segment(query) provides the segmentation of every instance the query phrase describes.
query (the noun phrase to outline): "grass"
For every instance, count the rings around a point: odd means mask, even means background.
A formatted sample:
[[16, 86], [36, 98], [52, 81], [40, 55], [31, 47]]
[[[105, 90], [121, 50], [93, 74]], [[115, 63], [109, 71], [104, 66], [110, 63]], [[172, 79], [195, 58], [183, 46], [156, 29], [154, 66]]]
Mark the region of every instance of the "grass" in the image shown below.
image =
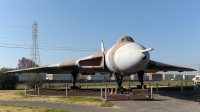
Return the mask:
[[[79, 97], [73, 97], [55, 96], [25, 96], [24, 93], [24, 88], [25, 84], [20, 84], [19, 86], [18, 84], [17, 90], [0, 90], [0, 100], [13, 101], [13, 100], [24, 101], [44, 102], [63, 103], [69, 103], [85, 105], [101, 106], [106, 107], [112, 107], [113, 105], [113, 104], [109, 102], [104, 102], [101, 98], [97, 98]], [[147, 87], [152, 86], [156, 87], [156, 83], [158, 83], [159, 88], [168, 87], [168, 83], [170, 83], [170, 87], [175, 87], [180, 86], [181, 82], [184, 84], [182, 85], [186, 85], [185, 81], [144, 81], [146, 82], [144, 83]], [[51, 89], [65, 89], [66, 85], [65, 83], [51, 83], [50, 85]], [[105, 87], [106, 83], [88, 83], [87, 82], [89, 90], [91, 88], [96, 88]], [[130, 84], [130, 87], [135, 87], [141, 83], [137, 82], [123, 82], [123, 86], [124, 88], [128, 88]], [[110, 88], [114, 88], [117, 86], [116, 82], [110, 82], [112, 83], [107, 83], [107, 87]], [[42, 89], [48, 89], [49, 85], [49, 83], [47, 83], [43, 85]], [[79, 83], [76, 85], [80, 86], [80, 84], [82, 88], [86, 88], [86, 83], [81, 84]], [[188, 87], [193, 85], [192, 81], [188, 81], [187, 83]], [[72, 84], [68, 84], [69, 88]]]
[[94, 98], [82, 97], [58, 97], [63, 100], [77, 101], [82, 101], [80, 102], [84, 101], [95, 102], [102, 102], [102, 99], [98, 98]]
[[85, 105], [100, 106], [107, 106], [102, 104], [104, 104], [104, 100], [100, 98], [96, 98], [82, 97], [72, 97], [56, 96], [30, 96], [26, 95], [25, 97], [24, 92], [24, 90], [0, 90], [0, 100], [13, 101], [15, 100], [20, 101], [28, 101], [41, 102], [45, 102], [62, 103], [66, 103], [70, 104], [69, 103]]
[[200, 105], [200, 92], [197, 93], [193, 93], [184, 95], [186, 97], [195, 101], [199, 102]]
[[115, 105], [110, 102], [106, 101], [102, 103], [101, 106], [104, 107], [113, 107]]
[[71, 112], [67, 110], [54, 109], [46, 108], [31, 107], [29, 106], [22, 106], [12, 105], [0, 104], [0, 112], [20, 112], [18, 111], [23, 112]]

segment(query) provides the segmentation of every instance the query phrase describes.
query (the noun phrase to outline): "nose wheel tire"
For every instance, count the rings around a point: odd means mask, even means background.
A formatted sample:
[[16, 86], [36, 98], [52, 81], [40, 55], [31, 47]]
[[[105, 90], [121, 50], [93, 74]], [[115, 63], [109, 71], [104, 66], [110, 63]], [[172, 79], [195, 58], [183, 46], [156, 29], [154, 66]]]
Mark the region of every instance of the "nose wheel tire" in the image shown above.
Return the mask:
[[124, 92], [124, 90], [122, 86], [121, 88], [117, 88], [117, 93], [119, 94], [123, 94]]

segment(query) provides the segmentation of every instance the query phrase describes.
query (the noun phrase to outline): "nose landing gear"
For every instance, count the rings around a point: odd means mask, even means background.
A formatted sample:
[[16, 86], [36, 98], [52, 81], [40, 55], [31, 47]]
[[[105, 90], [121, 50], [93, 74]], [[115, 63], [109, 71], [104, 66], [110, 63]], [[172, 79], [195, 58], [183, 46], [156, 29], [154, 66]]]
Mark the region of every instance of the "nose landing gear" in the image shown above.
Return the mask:
[[123, 86], [122, 88], [123, 75], [121, 74], [115, 73], [115, 74], [117, 81], [118, 86], [117, 91], [117, 93], [123, 94]]

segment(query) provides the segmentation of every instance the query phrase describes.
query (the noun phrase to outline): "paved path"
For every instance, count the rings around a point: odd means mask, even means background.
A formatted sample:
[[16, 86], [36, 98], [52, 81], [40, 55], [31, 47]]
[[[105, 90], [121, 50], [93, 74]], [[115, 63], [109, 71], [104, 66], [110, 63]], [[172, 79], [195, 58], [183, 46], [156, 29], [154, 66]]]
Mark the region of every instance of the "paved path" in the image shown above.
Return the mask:
[[15, 101], [0, 101], [0, 104], [12, 104], [16, 105], [33, 106], [38, 107], [55, 108], [67, 110], [70, 110], [74, 112], [119, 112], [128, 112], [132, 111], [143, 112], [161, 112], [159, 111], [166, 112], [200, 112], [200, 106], [197, 102], [191, 101], [181, 95], [183, 93], [177, 92], [159, 92], [159, 94], [154, 94], [155, 101], [110, 101], [115, 104], [115, 106], [110, 108], [108, 107], [93, 106], [89, 106], [73, 104], [69, 104], [53, 103], [39, 102], [35, 102]]

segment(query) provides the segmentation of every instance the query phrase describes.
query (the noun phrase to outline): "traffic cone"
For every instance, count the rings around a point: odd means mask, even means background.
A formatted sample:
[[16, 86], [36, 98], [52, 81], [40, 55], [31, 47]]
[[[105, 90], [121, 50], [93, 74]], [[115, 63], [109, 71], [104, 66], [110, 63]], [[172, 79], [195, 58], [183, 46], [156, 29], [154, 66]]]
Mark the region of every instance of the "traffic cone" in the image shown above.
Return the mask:
[[111, 94], [114, 94], [113, 89], [112, 87], [111, 92]]
[[108, 94], [110, 94], [110, 90], [108, 88]]

